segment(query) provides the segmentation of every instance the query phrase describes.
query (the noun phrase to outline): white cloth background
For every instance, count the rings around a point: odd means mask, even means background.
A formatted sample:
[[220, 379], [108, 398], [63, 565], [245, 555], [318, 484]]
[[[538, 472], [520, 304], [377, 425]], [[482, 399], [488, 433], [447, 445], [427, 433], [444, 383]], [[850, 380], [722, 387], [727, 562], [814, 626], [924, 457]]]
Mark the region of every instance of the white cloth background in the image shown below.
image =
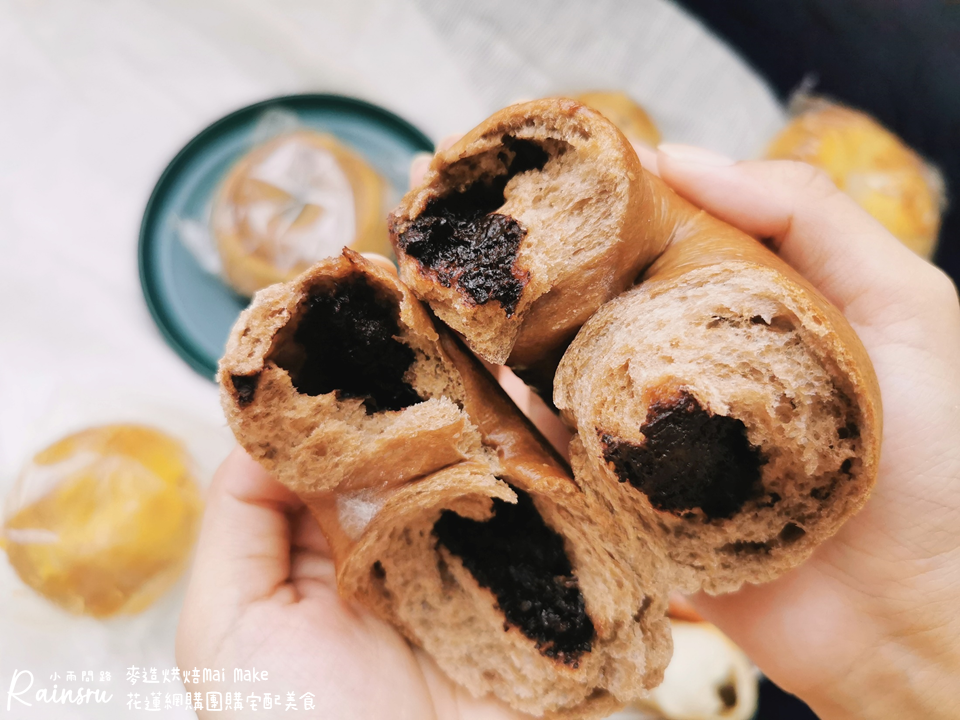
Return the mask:
[[[689, 16], [665, 0], [461, 0], [163, 0], [7, 0], [0, 4], [0, 492], [6, 493], [26, 457], [61, 433], [89, 424], [124, 419], [150, 421], [187, 440], [207, 475], [231, 445], [212, 383], [194, 373], [165, 343], [153, 324], [140, 292], [136, 255], [138, 227], [147, 198], [162, 169], [182, 145], [207, 124], [235, 108], [270, 96], [307, 91], [338, 92], [366, 98], [399, 113], [435, 138], [470, 127], [497, 108], [518, 99], [595, 88], [623, 88], [649, 110], [668, 140], [696, 143], [739, 157], [755, 155], [782, 122], [782, 111], [766, 87], [737, 57]], [[104, 623], [69, 618], [38, 600], [0, 559], [0, 706], [14, 668], [30, 668], [41, 679], [55, 671], [173, 665], [172, 636], [178, 599], [176, 593], [141, 618]], [[122, 700], [96, 710], [26, 708], [10, 717], [132, 717]], [[128, 687], [114, 675], [113, 690], [124, 696]]]

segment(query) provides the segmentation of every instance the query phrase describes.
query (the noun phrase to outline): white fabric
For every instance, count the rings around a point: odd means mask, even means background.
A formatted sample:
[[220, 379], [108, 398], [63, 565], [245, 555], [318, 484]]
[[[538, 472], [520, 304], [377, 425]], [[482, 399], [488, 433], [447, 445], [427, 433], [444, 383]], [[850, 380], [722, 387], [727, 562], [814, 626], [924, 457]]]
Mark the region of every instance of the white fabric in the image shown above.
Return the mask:
[[[782, 121], [782, 112], [768, 90], [740, 60], [683, 12], [664, 0], [565, 2], [550, 0], [280, 0], [268, 3], [251, 0], [102, 0], [10, 0], [0, 5], [0, 482], [5, 494], [25, 458], [63, 432], [89, 424], [124, 419], [147, 420], [186, 439], [208, 474], [231, 445], [212, 383], [196, 374], [163, 342], [141, 297], [135, 247], [143, 207], [162, 169], [184, 143], [208, 123], [242, 105], [279, 94], [326, 90], [363, 97], [393, 109], [435, 138], [470, 127], [499, 106], [518, 99], [592, 88], [622, 88], [647, 107], [668, 140], [698, 143], [736, 156], [754, 155]], [[103, 624], [70, 618], [37, 599], [0, 560], [0, 706], [14, 668], [31, 668], [41, 681], [53, 671], [113, 669], [116, 698], [106, 709], [58, 708], [55, 717], [127, 717], [122, 669], [131, 665], [173, 666], [172, 633], [178, 600], [175, 594], [140, 618]], [[52, 717], [34, 706], [13, 717]]]

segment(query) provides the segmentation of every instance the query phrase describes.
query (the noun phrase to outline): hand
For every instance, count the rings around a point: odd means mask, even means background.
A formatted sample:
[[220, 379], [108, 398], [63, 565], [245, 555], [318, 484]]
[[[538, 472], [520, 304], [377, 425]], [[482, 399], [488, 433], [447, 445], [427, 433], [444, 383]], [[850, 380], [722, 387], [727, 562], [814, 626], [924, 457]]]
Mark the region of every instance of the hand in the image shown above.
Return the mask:
[[[253, 716], [245, 699], [249, 693], [280, 695], [281, 703], [275, 714], [283, 718], [287, 692], [295, 692], [298, 716], [338, 720], [394, 719], [427, 720], [508, 720], [519, 717], [493, 702], [476, 700], [445, 677], [425, 654], [413, 649], [391, 626], [337, 596], [333, 563], [318, 525], [299, 500], [238, 447], [217, 471], [209, 492], [203, 526], [177, 637], [177, 660], [180, 668], [225, 669], [229, 681], [209, 686], [186, 685], [190, 692], [231, 689], [243, 692], [244, 710], [198, 714], [201, 718], [264, 717], [262, 708]], [[268, 672], [266, 682], [232, 684], [234, 667]], [[304, 714], [302, 694], [312, 692], [316, 710]]]
[[841, 309], [866, 346], [880, 382], [884, 414], [883, 448], [877, 485], [865, 507], [803, 565], [771, 584], [747, 587], [729, 596], [694, 598], [699, 611], [736, 641], [775, 682], [804, 699], [825, 720], [833, 718], [960, 718], [960, 309], [954, 284], [941, 271], [912, 254], [820, 172], [804, 164], [778, 161], [736, 163], [689, 147], [667, 145], [655, 155], [641, 152], [641, 160], [688, 200], [756, 237], [768, 239], [774, 249]]
[[[642, 160], [685, 197], [753, 235], [771, 239], [775, 248], [845, 313], [868, 349], [880, 379], [885, 412], [884, 445], [879, 482], [868, 505], [804, 565], [773, 583], [719, 598], [697, 597], [698, 608], [742, 646], [771, 678], [808, 701], [823, 718], [952, 718], [960, 714], [960, 569], [960, 450], [954, 440], [960, 433], [960, 311], [954, 286], [944, 274], [914, 256], [828, 181], [807, 166], [787, 162], [739, 163], [668, 146], [656, 156], [642, 152]], [[317, 525], [296, 499], [239, 450], [223, 466], [215, 479], [178, 639], [178, 660], [183, 667], [266, 667], [277, 691], [314, 692], [320, 717], [517, 717], [499, 706], [474, 700], [447, 681], [425, 655], [411, 649], [392, 628], [337, 598], [332, 563]], [[549, 435], [559, 435], [536, 401], [515, 386], [510, 393], [542, 420]], [[422, 160], [412, 171], [422, 175]]]

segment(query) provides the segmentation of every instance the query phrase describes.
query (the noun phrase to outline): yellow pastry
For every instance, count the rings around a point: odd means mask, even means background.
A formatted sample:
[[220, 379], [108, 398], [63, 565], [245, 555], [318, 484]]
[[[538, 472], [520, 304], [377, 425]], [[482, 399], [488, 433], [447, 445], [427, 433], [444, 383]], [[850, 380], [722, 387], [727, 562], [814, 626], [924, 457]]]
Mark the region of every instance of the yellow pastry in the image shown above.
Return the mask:
[[815, 102], [811, 108], [799, 114], [774, 138], [767, 151], [767, 158], [801, 160], [826, 171], [836, 184], [917, 254], [929, 259], [935, 250], [943, 205], [943, 185], [938, 173], [894, 134], [883, 127], [867, 114], [825, 102]]
[[661, 142], [661, 135], [655, 124], [645, 110], [624, 93], [615, 91], [593, 91], [583, 93], [575, 97], [582, 103], [598, 111], [612, 122], [632, 141], [637, 141], [655, 147]]
[[25, 583], [61, 607], [73, 613], [104, 617], [120, 613], [135, 613], [147, 607], [176, 581], [185, 565], [197, 534], [202, 504], [193, 473], [192, 462], [181, 444], [163, 433], [147, 427], [131, 425], [107, 425], [73, 434], [40, 451], [24, 469], [18, 486], [21, 495], [42, 491], [39, 498], [23, 506], [4, 522], [3, 537], [10, 562]]
[[389, 253], [386, 225], [384, 180], [364, 159], [329, 135], [307, 130], [299, 130], [281, 135], [249, 152], [229, 172], [214, 201], [212, 225], [226, 280], [237, 292], [248, 296], [267, 285], [291, 279], [320, 259], [338, 254], [345, 245], [362, 252]]

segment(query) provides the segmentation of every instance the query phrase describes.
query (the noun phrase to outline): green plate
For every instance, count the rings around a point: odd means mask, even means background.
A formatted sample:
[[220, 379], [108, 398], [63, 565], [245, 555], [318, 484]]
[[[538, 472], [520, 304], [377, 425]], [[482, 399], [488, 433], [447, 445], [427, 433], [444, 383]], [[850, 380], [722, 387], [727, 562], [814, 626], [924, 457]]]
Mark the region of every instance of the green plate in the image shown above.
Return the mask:
[[266, 111], [281, 111], [280, 118], [294, 118], [300, 126], [328, 132], [363, 156], [387, 181], [398, 198], [407, 189], [409, 163], [416, 153], [434, 151], [431, 140], [408, 122], [382, 108], [354, 98], [325, 94], [308, 94], [274, 98], [242, 108], [213, 123], [191, 140], [164, 170], [148, 202], [141, 225], [139, 243], [139, 272], [146, 303], [165, 339], [188, 364], [202, 374], [213, 379], [231, 327], [248, 302], [221, 281], [219, 277], [207, 271], [181, 241], [180, 219], [203, 218], [221, 181], [234, 162], [263, 139], [263, 123]]

